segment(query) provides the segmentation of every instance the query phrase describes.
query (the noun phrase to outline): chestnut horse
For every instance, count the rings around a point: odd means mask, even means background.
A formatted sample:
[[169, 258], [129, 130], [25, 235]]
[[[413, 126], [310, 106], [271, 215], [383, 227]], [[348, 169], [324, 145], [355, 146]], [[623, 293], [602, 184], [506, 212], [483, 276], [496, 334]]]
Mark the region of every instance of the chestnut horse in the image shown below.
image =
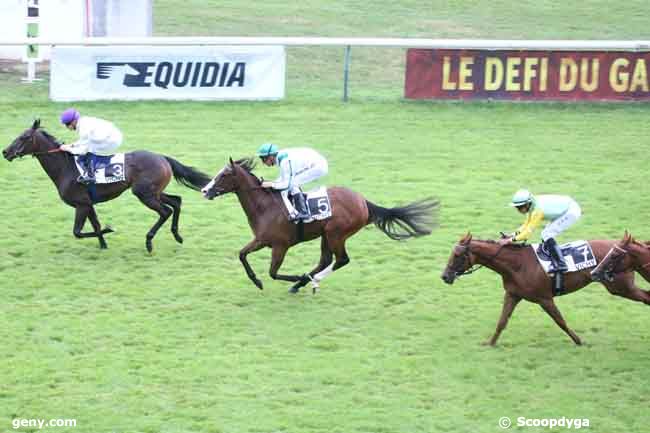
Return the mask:
[[[578, 346], [582, 341], [567, 325], [554, 301], [552, 281], [539, 264], [535, 253], [530, 245], [513, 244], [502, 246], [494, 240], [473, 240], [469, 232], [453, 248], [446, 267], [441, 276], [444, 282], [452, 285], [457, 277], [471, 273], [483, 266], [488, 268], [501, 275], [505, 292], [502, 311], [494, 335], [485, 343], [494, 346], [518, 303], [523, 299], [540, 305], [553, 319], [558, 326], [567, 333]], [[611, 294], [637, 301], [648, 303], [650, 296], [648, 292], [639, 289], [634, 282], [634, 273], [628, 272], [615, 275], [612, 281], [601, 282]], [[564, 293], [572, 293], [593, 282], [590, 273], [590, 268], [582, 270], [565, 274], [564, 282]], [[604, 258], [617, 241], [609, 240], [590, 240], [589, 242], [598, 263]]]
[[[328, 188], [332, 217], [323, 220], [306, 223], [302, 228], [288, 220], [287, 212], [279, 192], [261, 188], [261, 181], [251, 172], [256, 164], [251, 157], [227, 164], [202, 191], [207, 200], [231, 192], [236, 193], [255, 237], [240, 252], [239, 256], [248, 276], [259, 289], [264, 288], [246, 259], [248, 254], [265, 247], [273, 249], [269, 275], [274, 279], [295, 282], [288, 292], [295, 293], [311, 280], [314, 293], [322, 278], [348, 264], [350, 260], [345, 247], [346, 240], [366, 225], [373, 223], [391, 239], [401, 240], [430, 234], [438, 208], [438, 202], [433, 199], [427, 199], [401, 207], [385, 208], [367, 201], [362, 195], [342, 187]], [[308, 274], [298, 275], [283, 275], [278, 273], [287, 251], [293, 245], [321, 237], [321, 255], [319, 264]], [[336, 258], [332, 264], [332, 255]]]
[[[604, 258], [591, 272], [592, 280], [601, 282], [612, 281], [617, 275], [622, 274], [638, 272], [646, 281], [650, 282], [650, 242], [646, 242], [642, 243], [637, 241], [626, 231], [622, 240], [614, 245]], [[650, 305], [650, 292], [642, 291], [641, 297], [645, 294], [644, 302]]]
[[[181, 197], [163, 192], [173, 175], [178, 182], [192, 189], [199, 190], [211, 180], [208, 176], [169, 157], [143, 151], [125, 153], [125, 181], [108, 184], [95, 185], [96, 193], [93, 201], [89, 193], [88, 187], [77, 182], [78, 172], [73, 157], [70, 153], [59, 151], [60, 143], [40, 127], [40, 120], [36, 120], [31, 128], [27, 129], [10, 144], [2, 153], [8, 161], [27, 155], [36, 157], [45, 171], [54, 183], [62, 200], [76, 209], [73, 233], [76, 238], [98, 237], [100, 248], [108, 248], [103, 235], [114, 231], [108, 227], [102, 229], [93, 205], [94, 203], [112, 200], [130, 188], [143, 204], [158, 213], [159, 218], [146, 235], [146, 249], [152, 251], [152, 240], [158, 230], [171, 215], [172, 218], [171, 231], [176, 241], [182, 244], [183, 240], [178, 231], [178, 226], [181, 207]], [[93, 228], [93, 232], [83, 233], [82, 229], [88, 218]]]

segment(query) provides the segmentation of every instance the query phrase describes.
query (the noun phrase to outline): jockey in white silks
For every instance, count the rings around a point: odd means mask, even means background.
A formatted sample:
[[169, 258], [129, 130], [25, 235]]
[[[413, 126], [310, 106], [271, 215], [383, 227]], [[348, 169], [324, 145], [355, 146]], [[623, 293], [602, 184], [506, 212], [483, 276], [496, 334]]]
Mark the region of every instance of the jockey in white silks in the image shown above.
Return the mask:
[[[328, 162], [322, 155], [310, 148], [291, 148], [279, 150], [275, 144], [265, 143], [258, 149], [257, 154], [265, 165], [269, 166], [278, 165], [280, 169], [280, 176], [274, 182], [266, 181], [261, 184], [262, 188], [272, 188], [280, 191], [283, 201], [289, 212], [289, 220], [294, 221], [309, 217], [306, 201], [300, 187], [321, 177], [325, 176], [328, 172]], [[291, 202], [290, 198], [294, 198], [295, 208]]]
[[114, 154], [117, 149], [121, 144], [123, 140], [122, 132], [111, 122], [98, 118], [87, 116], [80, 116], [80, 114], [75, 108], [69, 108], [62, 113], [60, 120], [68, 129], [77, 131], [79, 135], [79, 139], [71, 144], [60, 146], [60, 149], [76, 155], [87, 155], [86, 160], [86, 172], [79, 177], [78, 181], [84, 183], [94, 183], [94, 155], [109, 155]]

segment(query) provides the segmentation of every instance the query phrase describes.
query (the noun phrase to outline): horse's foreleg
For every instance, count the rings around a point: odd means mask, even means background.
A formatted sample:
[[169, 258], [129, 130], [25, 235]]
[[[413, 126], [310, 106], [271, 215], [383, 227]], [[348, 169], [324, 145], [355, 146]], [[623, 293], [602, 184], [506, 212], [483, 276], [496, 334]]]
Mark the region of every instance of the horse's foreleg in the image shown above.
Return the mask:
[[620, 274], [611, 282], [602, 282], [611, 294], [650, 305], [650, 292], [641, 289], [636, 286], [634, 282], [634, 273], [628, 273], [626, 274]]
[[250, 242], [240, 251], [239, 256], [241, 262], [245, 269], [248, 276], [259, 289], [263, 291], [263, 285], [261, 281], [257, 278], [253, 270], [247, 260], [247, 255], [260, 249], [265, 246], [255, 238]]
[[[73, 229], [73, 235], [77, 238], [81, 238], [98, 237], [101, 249], [106, 249], [107, 245], [102, 235], [112, 232], [113, 230], [109, 228], [102, 230], [93, 206], [80, 206], [75, 208], [75, 221]], [[93, 226], [94, 232], [88, 232], [86, 233], [82, 232], [86, 219], [90, 219], [91, 223]]]
[[495, 345], [501, 333], [506, 327], [510, 317], [515, 308], [521, 300], [522, 298], [507, 291], [506, 291], [504, 295], [504, 300], [501, 315], [498, 322], [494, 335], [485, 343], [491, 346]]
[[580, 339], [567, 325], [565, 321], [560, 312], [554, 303], [553, 299], [546, 299], [539, 302], [540, 306], [550, 315], [558, 326], [562, 329], [569, 335], [576, 345], [580, 345], [582, 344]]
[[278, 274], [278, 271], [282, 264], [285, 256], [289, 246], [283, 245], [274, 245], [272, 248], [272, 258], [270, 267], [269, 272], [271, 278], [279, 280], [294, 282], [301, 280], [305, 276], [293, 275], [288, 275]]

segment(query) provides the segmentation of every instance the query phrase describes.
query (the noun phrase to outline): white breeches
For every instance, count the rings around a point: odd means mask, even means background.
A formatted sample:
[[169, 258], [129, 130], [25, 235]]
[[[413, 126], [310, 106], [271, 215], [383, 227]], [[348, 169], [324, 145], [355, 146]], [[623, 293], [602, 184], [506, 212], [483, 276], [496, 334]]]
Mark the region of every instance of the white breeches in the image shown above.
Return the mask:
[[117, 149], [122, 143], [122, 138], [121, 136], [116, 139], [100, 141], [90, 141], [88, 144], [88, 152], [93, 153], [99, 155], [110, 155], [115, 153]]
[[328, 174], [328, 164], [326, 160], [317, 160], [295, 173], [291, 181], [288, 189], [291, 194], [295, 194], [301, 191], [300, 187]]
[[547, 224], [541, 233], [541, 237], [544, 242], [551, 238], [555, 238], [562, 232], [575, 223], [581, 217], [581, 208], [576, 202], [572, 202], [567, 211], [563, 215]]

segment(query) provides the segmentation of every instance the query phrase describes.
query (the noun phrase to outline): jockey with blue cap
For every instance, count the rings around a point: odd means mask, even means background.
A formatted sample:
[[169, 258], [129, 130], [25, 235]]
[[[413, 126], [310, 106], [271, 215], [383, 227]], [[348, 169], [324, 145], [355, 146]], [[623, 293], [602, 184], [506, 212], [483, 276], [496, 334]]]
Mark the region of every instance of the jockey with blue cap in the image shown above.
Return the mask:
[[[265, 165], [269, 166], [278, 165], [280, 169], [280, 176], [273, 182], [266, 181], [262, 183], [262, 187], [280, 190], [283, 201], [289, 212], [289, 220], [294, 221], [310, 217], [305, 199], [300, 187], [321, 177], [328, 173], [328, 162], [322, 155], [310, 148], [291, 148], [280, 150], [275, 144], [265, 143], [259, 147], [257, 154]], [[290, 197], [294, 199], [295, 209], [290, 200]]]
[[581, 215], [581, 209], [577, 202], [569, 196], [561, 195], [544, 195], [534, 196], [528, 190], [520, 189], [514, 195], [509, 206], [515, 207], [520, 213], [527, 215], [525, 221], [513, 235], [506, 237], [500, 241], [501, 245], [517, 241], [526, 241], [543, 220], [550, 220], [542, 231], [541, 236], [543, 243], [543, 247], [551, 256], [555, 272], [564, 273], [568, 269], [560, 247], [554, 238], [578, 220]]
[[95, 155], [112, 155], [121, 144], [123, 139], [121, 131], [111, 122], [98, 118], [87, 116], [81, 116], [79, 112], [73, 108], [68, 108], [61, 114], [60, 119], [61, 123], [69, 129], [77, 131], [79, 135], [79, 139], [71, 144], [59, 146], [61, 150], [69, 152], [76, 155], [87, 155], [86, 162], [85, 173], [78, 177], [78, 181], [82, 183], [94, 183], [94, 159]]

